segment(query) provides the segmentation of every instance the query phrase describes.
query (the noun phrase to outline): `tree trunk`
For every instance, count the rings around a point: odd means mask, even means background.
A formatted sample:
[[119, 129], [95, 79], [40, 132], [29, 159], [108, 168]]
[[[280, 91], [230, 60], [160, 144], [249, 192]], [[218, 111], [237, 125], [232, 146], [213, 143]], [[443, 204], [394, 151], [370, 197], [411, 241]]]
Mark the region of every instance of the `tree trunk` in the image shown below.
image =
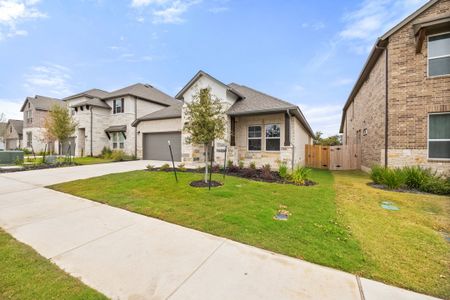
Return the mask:
[[204, 178], [206, 184], [208, 181], [208, 144], [206, 144], [204, 145], [205, 149], [205, 180]]

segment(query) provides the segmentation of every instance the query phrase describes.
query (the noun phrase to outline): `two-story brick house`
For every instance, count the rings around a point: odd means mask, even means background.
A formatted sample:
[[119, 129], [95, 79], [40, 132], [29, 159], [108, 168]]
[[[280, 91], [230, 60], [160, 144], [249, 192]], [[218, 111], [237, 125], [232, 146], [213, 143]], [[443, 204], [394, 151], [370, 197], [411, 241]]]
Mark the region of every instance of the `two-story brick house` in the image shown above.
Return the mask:
[[343, 135], [343, 144], [361, 144], [362, 169], [366, 170], [375, 164], [393, 167], [411, 165], [430, 167], [442, 173], [449, 172], [450, 168], [450, 0], [431, 0], [377, 40], [356, 82], [344, 107], [340, 130]]
[[57, 152], [58, 148], [55, 141], [51, 141], [46, 138], [45, 130], [45, 121], [48, 116], [49, 112], [52, 108], [55, 105], [66, 108], [66, 104], [58, 99], [37, 95], [33, 97], [27, 97], [21, 108], [21, 112], [23, 113], [23, 139], [24, 137], [23, 148], [30, 150], [34, 150], [36, 153], [42, 151]]
[[145, 115], [162, 109], [178, 103], [178, 101], [148, 84], [142, 84], [138, 83], [112, 92], [108, 92], [96, 89], [89, 90], [63, 99], [67, 104], [71, 110], [74, 119], [78, 125], [75, 133], [70, 142], [74, 151], [72, 154], [77, 156], [86, 155], [100, 155], [103, 148], [106, 147], [115, 150], [122, 150], [128, 154], [133, 155], [137, 155], [137, 146], [139, 135], [136, 129], [130, 125], [137, 119]]

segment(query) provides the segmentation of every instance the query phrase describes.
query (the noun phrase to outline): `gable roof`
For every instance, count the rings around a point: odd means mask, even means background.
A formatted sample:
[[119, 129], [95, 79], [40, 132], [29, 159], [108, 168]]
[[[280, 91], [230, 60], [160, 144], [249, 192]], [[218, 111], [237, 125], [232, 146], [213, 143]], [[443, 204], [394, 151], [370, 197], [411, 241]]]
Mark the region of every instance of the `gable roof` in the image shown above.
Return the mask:
[[111, 107], [106, 103], [100, 99], [98, 98], [91, 98], [93, 99], [88, 99], [75, 104], [71, 105], [71, 107], [78, 107], [86, 105], [88, 105], [103, 108], [107, 109], [111, 109]]
[[182, 108], [183, 104], [181, 102], [162, 109], [146, 115], [135, 120], [132, 124], [132, 126], [136, 126], [142, 121], [155, 120], [168, 119], [181, 118], [182, 114]]
[[108, 94], [109, 93], [105, 91], [100, 89], [95, 88], [69, 96], [62, 99], [64, 101], [80, 97], [97, 98], [102, 98], [107, 96]]
[[430, 0], [421, 7], [414, 12], [388, 31], [382, 36], [377, 39], [364, 65], [362, 70], [359, 75], [357, 80], [344, 106], [341, 121], [339, 133], [343, 133], [344, 122], [347, 108], [351, 103], [370, 73], [372, 69], [385, 49], [389, 41], [389, 37], [405, 26], [419, 15], [441, 0]]
[[227, 112], [228, 115], [233, 116], [256, 114], [262, 114], [282, 112], [287, 112], [287, 111], [297, 117], [297, 119], [301, 122], [303, 126], [311, 136], [315, 136], [309, 124], [298, 106], [288, 102], [256, 90], [246, 86], [241, 85], [234, 83], [228, 85], [245, 97], [244, 98], [235, 102], [229, 109]]
[[204, 76], [221, 85], [229, 91], [236, 95], [239, 98], [243, 98], [245, 97], [231, 87], [225, 84], [207, 73], [201, 70], [197, 72], [197, 73], [177, 94], [175, 97], [177, 99], [182, 100], [183, 95], [200, 77]]
[[20, 111], [23, 112], [25, 108], [27, 102], [30, 102], [36, 110], [38, 110], [49, 111], [53, 105], [58, 105], [62, 107], [66, 107], [66, 104], [62, 101], [58, 99], [37, 95], [34, 97], [27, 97], [22, 106]]
[[178, 100], [175, 99], [161, 91], [148, 84], [137, 83], [121, 89], [112, 92], [102, 99], [109, 99], [129, 95], [137, 97], [143, 100], [147, 100], [148, 101], [157, 103], [165, 106], [169, 106], [178, 103]]
[[8, 119], [8, 124], [12, 124], [11, 125], [15, 130], [18, 134], [22, 134], [23, 132], [23, 120]]

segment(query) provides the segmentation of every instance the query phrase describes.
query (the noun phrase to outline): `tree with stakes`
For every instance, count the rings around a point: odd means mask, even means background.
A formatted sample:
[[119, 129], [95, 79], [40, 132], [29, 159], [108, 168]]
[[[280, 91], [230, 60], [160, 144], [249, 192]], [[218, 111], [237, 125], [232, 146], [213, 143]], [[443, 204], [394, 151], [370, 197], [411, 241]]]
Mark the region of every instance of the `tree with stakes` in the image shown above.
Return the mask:
[[224, 138], [226, 122], [224, 115], [225, 112], [220, 99], [211, 94], [210, 88], [198, 90], [195, 94], [194, 93], [192, 102], [187, 104], [185, 113], [186, 121], [184, 129], [189, 135], [187, 142], [196, 145], [203, 145], [205, 152], [205, 175], [204, 182], [208, 183], [208, 148], [216, 139], [220, 139]]
[[77, 124], [73, 119], [67, 109], [58, 105], [53, 105], [47, 117], [44, 122], [45, 133], [45, 137], [48, 142], [59, 140], [59, 153], [61, 153], [61, 145], [71, 137], [75, 131]]

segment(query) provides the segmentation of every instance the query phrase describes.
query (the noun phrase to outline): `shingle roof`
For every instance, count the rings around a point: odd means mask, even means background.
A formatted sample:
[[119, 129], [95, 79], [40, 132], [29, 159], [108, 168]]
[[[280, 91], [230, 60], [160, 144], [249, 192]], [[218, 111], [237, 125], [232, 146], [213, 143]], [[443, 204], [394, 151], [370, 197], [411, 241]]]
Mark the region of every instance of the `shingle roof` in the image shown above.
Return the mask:
[[148, 84], [137, 83], [132, 85], [112, 92], [107, 95], [107, 97], [103, 97], [103, 99], [108, 99], [122, 96], [129, 95], [135, 96], [141, 99], [157, 103], [167, 106], [169, 106], [180, 102], [175, 99], [161, 91]]
[[237, 83], [232, 83], [227, 86], [229, 86], [243, 95], [246, 99], [239, 100], [234, 103], [230, 108], [227, 113], [230, 115], [234, 115], [250, 113], [262, 112], [276, 110], [284, 110], [294, 108], [296, 107], [296, 105], [255, 90], [246, 86], [235, 84]]
[[105, 129], [105, 132], [126, 132], [126, 130], [127, 126], [125, 125], [113, 125], [115, 126], [111, 126]]
[[89, 99], [70, 106], [73, 107], [78, 107], [86, 105], [94, 106], [102, 108], [111, 109], [111, 108], [108, 104], [101, 100], [97, 98], [91, 98], [93, 99]]
[[90, 98], [103, 98], [108, 96], [108, 92], [107, 92], [103, 90], [94, 88], [83, 92], [78, 93], [74, 95], [69, 96], [65, 98], [63, 98], [63, 102], [64, 101], [80, 97], [84, 96]]
[[153, 120], [170, 119], [177, 118], [181, 118], [182, 112], [182, 106], [183, 104], [181, 102], [176, 104], [157, 111], [152, 113], [151, 113], [139, 118], [132, 123], [132, 126], [136, 126], [139, 122], [144, 121]]
[[66, 103], [58, 99], [37, 95], [34, 97], [27, 97], [21, 108], [21, 112], [23, 112], [25, 108], [27, 101], [29, 101], [33, 106], [36, 110], [40, 110], [49, 111], [52, 107], [54, 105], [58, 105], [62, 107], [66, 107]]
[[19, 120], [11, 119], [9, 121], [8, 119], [8, 124], [11, 124], [14, 129], [15, 129], [18, 134], [22, 134], [23, 132], [23, 120]]

